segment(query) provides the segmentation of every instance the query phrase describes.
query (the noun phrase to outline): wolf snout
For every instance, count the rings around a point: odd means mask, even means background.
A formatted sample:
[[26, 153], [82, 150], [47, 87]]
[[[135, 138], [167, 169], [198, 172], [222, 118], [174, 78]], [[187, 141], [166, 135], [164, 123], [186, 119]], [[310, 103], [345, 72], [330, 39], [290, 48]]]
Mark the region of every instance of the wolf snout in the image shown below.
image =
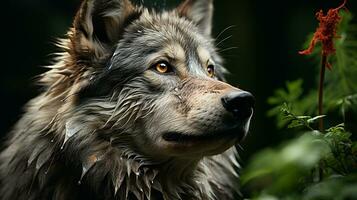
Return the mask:
[[255, 100], [254, 96], [250, 93], [245, 91], [231, 91], [223, 96], [221, 99], [224, 108], [229, 112], [233, 114], [236, 118], [241, 120], [249, 118], [252, 114], [255, 101]]

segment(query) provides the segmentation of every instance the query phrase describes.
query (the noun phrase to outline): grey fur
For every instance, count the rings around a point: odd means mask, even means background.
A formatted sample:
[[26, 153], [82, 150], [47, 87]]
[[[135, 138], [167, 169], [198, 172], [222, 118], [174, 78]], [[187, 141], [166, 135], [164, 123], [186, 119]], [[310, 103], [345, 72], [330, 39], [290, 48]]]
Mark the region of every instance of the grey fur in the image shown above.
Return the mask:
[[[150, 11], [145, 8], [134, 6], [127, 0], [85, 0], [76, 16], [73, 27], [68, 33], [68, 39], [60, 40], [58, 45], [63, 50], [49, 67], [49, 71], [42, 75], [39, 81], [46, 91], [26, 104], [26, 112], [16, 125], [10, 134], [4, 150], [0, 155], [0, 196], [2, 200], [24, 199], [29, 200], [50, 199], [59, 200], [82, 199], [125, 199], [152, 200], [199, 199], [216, 200], [233, 199], [238, 192], [237, 153], [233, 145], [240, 139], [236, 137], [227, 139], [223, 137], [213, 141], [209, 139], [197, 142], [197, 146], [184, 146], [187, 144], [172, 144], [161, 139], [165, 132], [179, 132], [199, 137], [203, 134], [237, 130], [246, 135], [249, 119], [229, 126], [223, 118], [224, 110], [219, 98], [228, 91], [237, 89], [223, 82], [225, 70], [210, 36], [212, 9], [212, 1], [198, 0], [186, 0], [177, 10], [160, 12]], [[175, 66], [175, 74], [163, 75], [149, 67], [164, 58]], [[209, 78], [204, 66], [209, 59], [216, 64], [216, 74], [215, 78]], [[204, 20], [205, 15], [210, 18]]]

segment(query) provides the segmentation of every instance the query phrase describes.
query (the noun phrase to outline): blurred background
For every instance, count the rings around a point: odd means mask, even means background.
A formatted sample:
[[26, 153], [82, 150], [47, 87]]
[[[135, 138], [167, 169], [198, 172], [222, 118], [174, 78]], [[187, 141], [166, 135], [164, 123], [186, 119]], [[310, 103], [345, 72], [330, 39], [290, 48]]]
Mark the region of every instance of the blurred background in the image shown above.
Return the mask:
[[[304, 77], [304, 87], [308, 88], [315, 84], [315, 64], [297, 53], [302, 47], [309, 34], [314, 31], [318, 23], [315, 18], [315, 12], [321, 9], [336, 7], [341, 4], [341, 0], [297, 0], [285, 1], [231, 0], [219, 1], [215, 0], [214, 37], [218, 36], [217, 41], [222, 55], [226, 60], [225, 65], [232, 74], [228, 77], [230, 83], [253, 93], [257, 101], [254, 118], [251, 127], [251, 132], [247, 139], [242, 145], [243, 149], [241, 153], [243, 165], [251, 155], [263, 148], [276, 145], [286, 136], [279, 133], [274, 124], [274, 119], [267, 117], [266, 112], [270, 107], [267, 103], [267, 98], [272, 95], [275, 89], [284, 85], [287, 80], [294, 80], [300, 77]], [[39, 93], [39, 89], [34, 83], [34, 77], [46, 70], [40, 66], [47, 65], [52, 57], [51, 54], [57, 51], [53, 44], [56, 38], [64, 36], [70, 25], [80, 2], [79, 0], [6, 0], [1, 2], [2, 11], [0, 13], [2, 21], [1, 41], [2, 45], [0, 81], [1, 106], [0, 117], [0, 138], [4, 141], [4, 137], [21, 115], [23, 105]], [[171, 8], [179, 2], [178, 0], [144, 0], [144, 4], [159, 8]], [[346, 6], [351, 13], [357, 13], [357, 1], [350, 0]]]

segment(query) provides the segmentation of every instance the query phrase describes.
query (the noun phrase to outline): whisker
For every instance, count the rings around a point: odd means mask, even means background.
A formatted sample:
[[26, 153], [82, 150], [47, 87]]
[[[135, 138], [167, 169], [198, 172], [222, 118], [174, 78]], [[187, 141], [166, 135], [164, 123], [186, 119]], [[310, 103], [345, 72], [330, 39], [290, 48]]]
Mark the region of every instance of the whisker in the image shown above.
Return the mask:
[[215, 40], [219, 39], [220, 36], [228, 30], [232, 28], [236, 27], [236, 25], [233, 25], [229, 26], [220, 32], [216, 38], [215, 39]]
[[238, 49], [238, 47], [228, 47], [230, 48], [226, 48], [218, 51], [220, 53], [231, 50], [236, 49]]
[[224, 42], [225, 41], [231, 38], [233, 36], [231, 35], [223, 39], [219, 42], [215, 45], [218, 46]]

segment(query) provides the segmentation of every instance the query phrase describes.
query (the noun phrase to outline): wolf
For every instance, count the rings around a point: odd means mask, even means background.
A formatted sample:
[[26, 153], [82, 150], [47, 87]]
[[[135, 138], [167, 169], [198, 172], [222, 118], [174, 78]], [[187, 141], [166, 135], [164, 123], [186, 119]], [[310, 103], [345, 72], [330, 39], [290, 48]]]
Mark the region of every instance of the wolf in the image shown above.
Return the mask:
[[9, 134], [0, 157], [0, 199], [5, 200], [112, 200], [116, 199], [149, 200], [199, 200], [215, 200], [233, 199], [239, 196], [237, 151], [235, 146], [246, 136], [253, 113], [254, 98], [251, 93], [244, 91], [226, 83], [224, 77], [226, 73], [222, 59], [218, 54], [212, 34], [213, 0], [186, 0], [173, 9], [157, 11], [126, 0], [83, 0], [72, 25], [65, 38], [57, 41], [61, 51], [50, 66], [47, 72], [41, 75], [38, 80], [43, 89], [39, 96], [29, 101], [25, 108], [25, 113]]

